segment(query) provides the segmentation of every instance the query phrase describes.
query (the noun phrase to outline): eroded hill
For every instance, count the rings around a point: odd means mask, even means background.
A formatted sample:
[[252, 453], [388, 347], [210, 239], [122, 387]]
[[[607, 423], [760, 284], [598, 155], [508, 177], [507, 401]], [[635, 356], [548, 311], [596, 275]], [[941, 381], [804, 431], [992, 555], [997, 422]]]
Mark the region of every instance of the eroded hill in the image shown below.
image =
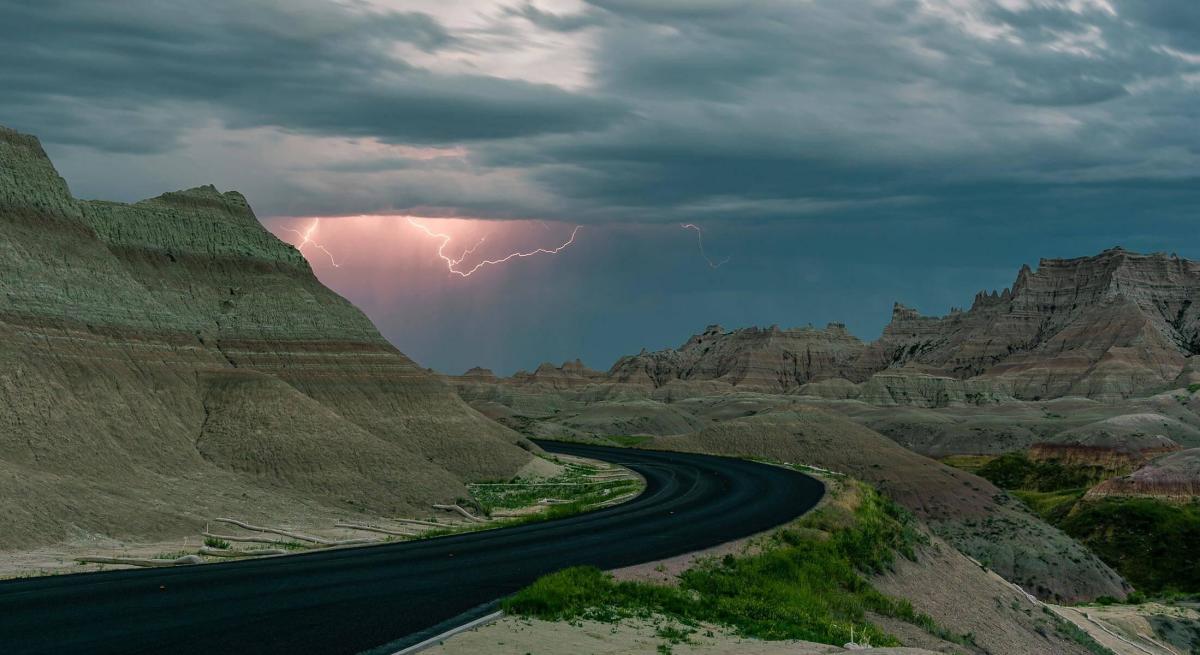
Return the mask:
[[315, 514], [350, 511], [393, 515], [464, 495], [465, 480], [510, 476], [532, 461], [527, 440], [472, 411], [442, 380], [430, 375], [384, 340], [363, 313], [318, 282], [301, 254], [263, 229], [242, 195], [203, 186], [132, 204], [75, 200], [34, 137], [0, 128], [0, 423], [0, 549], [113, 538], [158, 538], [195, 532], [205, 519], [224, 513], [265, 520], [299, 520]]

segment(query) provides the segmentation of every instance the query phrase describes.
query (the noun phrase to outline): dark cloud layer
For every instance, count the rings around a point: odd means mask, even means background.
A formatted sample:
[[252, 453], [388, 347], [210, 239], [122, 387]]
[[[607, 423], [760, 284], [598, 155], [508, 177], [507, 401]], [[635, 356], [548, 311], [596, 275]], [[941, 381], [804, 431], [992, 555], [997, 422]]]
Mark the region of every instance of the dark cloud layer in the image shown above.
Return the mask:
[[[604, 321], [615, 333], [634, 335], [646, 293], [672, 310], [653, 320], [657, 343], [625, 343], [594, 335], [547, 309], [532, 290], [493, 307], [468, 298], [419, 329], [432, 336], [415, 354], [436, 366], [450, 323], [477, 324], [482, 305], [499, 327], [511, 310], [501, 367], [543, 358], [547, 341], [512, 326], [534, 318], [561, 327], [555, 353], [611, 355], [645, 345], [664, 345], [709, 319], [735, 323], [845, 319], [864, 336], [874, 336], [894, 299], [943, 310], [985, 284], [1004, 284], [1018, 265], [1041, 256], [1078, 255], [1110, 245], [1189, 252], [1200, 197], [1200, 3], [1187, 0], [533, 0], [440, 3], [429, 0], [215, 0], [211, 2], [0, 0], [0, 123], [40, 135], [80, 195], [132, 199], [209, 181], [247, 191], [260, 215], [291, 216], [398, 212], [610, 224], [659, 223], [650, 252], [631, 239], [589, 237], [619, 250], [606, 256], [573, 254], [571, 284], [560, 284], [559, 309], [582, 299], [576, 315], [628, 317]], [[690, 238], [673, 259], [660, 256], [680, 221], [702, 222], [734, 261], [712, 275], [696, 276]], [[390, 328], [399, 341], [418, 330], [407, 313]], [[918, 260], [940, 277], [934, 286], [915, 269]]]
[[[218, 0], [200, 3], [124, 0], [119, 3], [97, 3], [84, 0], [11, 0], [0, 6], [0, 38], [5, 50], [0, 69], [0, 115], [51, 140], [117, 150], [149, 152], [172, 148], [179, 131], [213, 116], [232, 128], [268, 126], [322, 135], [374, 138], [391, 143], [440, 143], [598, 129], [621, 114], [621, 103], [562, 91], [554, 87], [479, 75], [437, 75], [410, 65], [390, 52], [402, 43], [430, 53], [456, 47], [458, 40], [428, 14], [391, 11], [352, 11], [324, 2]], [[113, 117], [134, 125], [115, 134], [110, 128]], [[156, 116], [171, 114], [174, 134]]]
[[[135, 0], [114, 5], [75, 0], [12, 0], [0, 6], [2, 120], [52, 141], [114, 152], [164, 152], [180, 147], [188, 131], [216, 120], [227, 130], [255, 128], [387, 144], [467, 146], [466, 166], [373, 154], [303, 169], [326, 178], [318, 187], [326, 195], [345, 176], [390, 173], [395, 192], [360, 190], [320, 202], [320, 210], [341, 202], [346, 214], [419, 207], [486, 215], [598, 221], [788, 218], [860, 208], [940, 206], [960, 185], [1054, 184], [1195, 176], [1200, 150], [1199, 110], [1200, 22], [1194, 3], [1171, 1], [993, 3], [944, 0], [849, 2], [595, 0], [572, 11], [554, 11], [532, 3], [481, 3], [482, 26], [455, 30], [441, 16], [388, 5], [273, 0], [170, 3]], [[535, 70], [487, 71], [487, 60], [552, 37], [589, 53], [588, 83], [566, 87], [521, 78]], [[469, 191], [478, 176], [510, 175], [524, 191], [493, 196]], [[258, 201], [269, 211], [291, 207], [299, 180]], [[463, 54], [482, 62], [451, 71], [430, 69], [427, 58], [450, 60]], [[419, 173], [426, 184], [405, 183]]]

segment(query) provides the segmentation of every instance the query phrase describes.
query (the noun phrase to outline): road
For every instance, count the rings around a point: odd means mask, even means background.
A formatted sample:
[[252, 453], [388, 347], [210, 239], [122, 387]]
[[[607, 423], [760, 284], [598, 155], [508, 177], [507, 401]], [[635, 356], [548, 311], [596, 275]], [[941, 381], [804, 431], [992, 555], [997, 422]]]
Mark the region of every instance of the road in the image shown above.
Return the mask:
[[97, 572], [0, 582], [0, 654], [73, 653], [266, 654], [392, 652], [494, 607], [494, 602], [550, 572], [581, 564], [610, 569], [682, 554], [760, 532], [795, 518], [817, 504], [824, 487], [814, 479], [780, 467], [717, 457], [548, 442], [538, 442], [548, 452], [588, 457], [625, 465], [647, 478], [645, 493], [622, 505], [554, 521], [419, 541], [305, 553], [284, 557], [175, 568]]

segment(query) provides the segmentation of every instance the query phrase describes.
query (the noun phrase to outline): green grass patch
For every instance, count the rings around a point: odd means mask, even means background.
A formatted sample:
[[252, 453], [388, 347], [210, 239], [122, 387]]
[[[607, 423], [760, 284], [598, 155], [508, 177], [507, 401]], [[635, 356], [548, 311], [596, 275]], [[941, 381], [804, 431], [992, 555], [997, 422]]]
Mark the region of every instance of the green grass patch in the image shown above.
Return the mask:
[[997, 457], [993, 455], [951, 455], [945, 457], [940, 460], [943, 464], [973, 473], [976, 473], [979, 469]]
[[593, 476], [606, 471], [596, 467], [570, 463], [564, 465], [563, 472], [553, 477], [528, 479], [520, 478], [468, 485], [474, 503], [488, 515], [495, 510], [517, 509], [534, 505], [544, 499], [562, 500], [577, 506], [587, 506], [632, 493], [640, 489], [642, 485], [641, 480], [631, 479], [597, 481]]
[[1012, 493], [1022, 501], [1041, 518], [1054, 525], [1061, 523], [1067, 517], [1074, 506], [1083, 496], [1088, 488], [1076, 488], [1056, 491], [1041, 492], [1037, 491], [1016, 490]]
[[497, 509], [516, 509], [530, 506], [547, 497], [567, 501], [550, 505], [535, 513], [514, 517], [493, 520], [485, 523], [458, 524], [428, 531], [407, 539], [423, 539], [514, 526], [564, 518], [595, 509], [603, 503], [640, 492], [645, 484], [639, 479], [626, 479], [596, 482], [590, 477], [603, 470], [597, 467], [568, 463], [561, 474], [547, 479], [530, 479], [514, 478], [501, 485], [482, 483], [469, 485], [473, 503], [489, 515]]
[[1196, 504], [1181, 505], [1143, 498], [1108, 498], [1080, 503], [1075, 510], [1061, 522], [1061, 527], [1069, 534], [1085, 544], [1143, 593], [1156, 594], [1189, 593], [1200, 592], [1200, 507]]
[[214, 537], [205, 537], [204, 541], [204, 545], [208, 547], [222, 550], [230, 548], [230, 542], [226, 540]]
[[873, 588], [864, 576], [889, 569], [897, 556], [915, 557], [915, 548], [923, 539], [907, 513], [866, 486], [855, 482], [860, 503], [853, 511], [832, 503], [775, 533], [756, 555], [705, 560], [681, 575], [678, 587], [619, 581], [592, 567], [577, 567], [546, 576], [503, 602], [507, 612], [553, 620], [584, 618], [603, 621], [659, 615], [673, 618], [686, 625], [705, 622], [729, 626], [742, 636], [773, 640], [801, 639], [839, 645], [854, 637], [875, 645], [898, 645], [897, 639], [868, 623], [868, 611], [912, 623], [944, 638], [966, 644], [971, 638], [941, 630], [929, 616], [917, 613], [907, 601], [886, 596]]
[[1060, 617], [1047, 607], [1043, 606], [1042, 611], [1053, 624], [1056, 632], [1062, 638], [1076, 642], [1094, 655], [1114, 655], [1112, 651], [1099, 643], [1089, 634], [1072, 622]]
[[1023, 453], [1011, 452], [992, 459], [974, 472], [1002, 489], [1047, 492], [1089, 487], [1112, 476], [1114, 472], [1098, 466], [1067, 465], [1056, 460], [1036, 461], [1030, 459]]

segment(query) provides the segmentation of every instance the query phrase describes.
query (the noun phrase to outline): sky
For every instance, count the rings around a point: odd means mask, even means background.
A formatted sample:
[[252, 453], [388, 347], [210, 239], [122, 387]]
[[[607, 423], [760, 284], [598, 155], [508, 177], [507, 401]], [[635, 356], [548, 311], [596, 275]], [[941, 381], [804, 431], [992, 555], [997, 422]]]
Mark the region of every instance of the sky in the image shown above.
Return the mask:
[[1020, 266], [1042, 258], [1085, 256], [1113, 246], [1200, 258], [1200, 4], [1192, 0], [234, 0], [183, 1], [0, 0], [0, 124], [38, 136], [77, 197], [130, 201], [208, 183], [245, 193], [263, 224], [306, 254], [318, 278], [365, 310], [392, 343], [424, 365], [455, 374], [478, 364], [502, 373], [577, 358], [604, 370], [621, 354], [680, 345], [706, 326], [844, 324], [862, 339], [876, 339], [897, 300], [932, 315], [970, 304], [976, 291], [1010, 286]]

